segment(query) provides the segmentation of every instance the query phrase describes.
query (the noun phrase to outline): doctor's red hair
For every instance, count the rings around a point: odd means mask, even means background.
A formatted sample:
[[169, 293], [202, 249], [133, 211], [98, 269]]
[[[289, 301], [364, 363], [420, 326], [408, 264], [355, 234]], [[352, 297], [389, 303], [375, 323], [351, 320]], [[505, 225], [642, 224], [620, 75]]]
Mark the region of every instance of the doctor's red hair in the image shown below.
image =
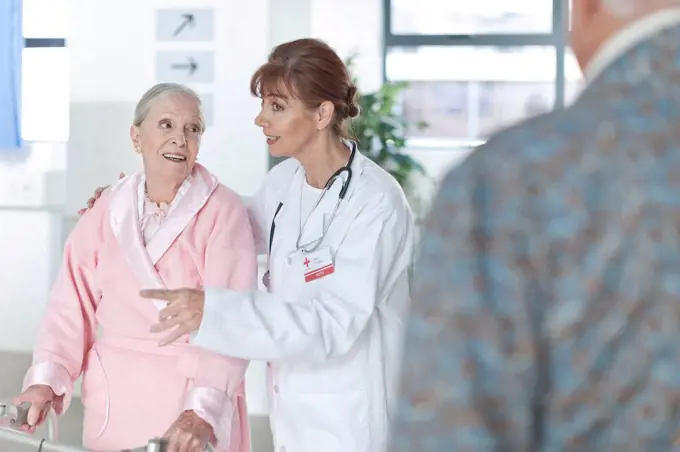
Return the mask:
[[288, 93], [301, 101], [310, 109], [318, 108], [325, 101], [331, 101], [336, 109], [332, 128], [337, 135], [348, 138], [346, 120], [355, 117], [359, 114], [359, 108], [356, 102], [357, 89], [352, 82], [349, 72], [345, 64], [333, 49], [325, 43], [316, 39], [299, 39], [279, 45], [272, 50], [267, 61], [253, 74], [250, 84], [251, 93], [260, 98], [270, 96], [286, 98]]

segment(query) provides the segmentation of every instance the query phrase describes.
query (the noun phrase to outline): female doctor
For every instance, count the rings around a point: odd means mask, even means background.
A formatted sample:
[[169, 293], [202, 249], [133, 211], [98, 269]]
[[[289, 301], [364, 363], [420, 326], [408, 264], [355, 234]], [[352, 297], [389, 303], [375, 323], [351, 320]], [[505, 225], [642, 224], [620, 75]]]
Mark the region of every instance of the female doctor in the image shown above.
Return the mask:
[[343, 62], [329, 46], [314, 39], [302, 39], [277, 46], [251, 79], [251, 92], [262, 99], [262, 109], [254, 122], [262, 129], [272, 156], [289, 158], [272, 169], [250, 204], [251, 220], [261, 252], [268, 253], [268, 271], [263, 280], [269, 291], [235, 291], [206, 287], [204, 292], [190, 289], [142, 291], [144, 297], [168, 301], [153, 332], [169, 331], [162, 343], [170, 343], [185, 334], [196, 332], [191, 341], [194, 345], [232, 357], [268, 361], [270, 420], [277, 452], [386, 452], [390, 417], [394, 409], [401, 355], [403, 321], [409, 306], [409, 279], [414, 243], [415, 226], [404, 193], [393, 177], [359, 152], [354, 143], [346, 139], [346, 121], [359, 113], [355, 100], [356, 89]]

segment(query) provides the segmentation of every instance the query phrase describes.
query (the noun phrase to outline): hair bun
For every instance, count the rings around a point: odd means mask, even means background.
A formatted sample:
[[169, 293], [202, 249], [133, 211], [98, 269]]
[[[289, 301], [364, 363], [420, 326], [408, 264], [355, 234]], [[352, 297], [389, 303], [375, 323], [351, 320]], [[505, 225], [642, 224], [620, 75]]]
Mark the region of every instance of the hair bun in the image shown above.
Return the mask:
[[347, 115], [351, 118], [358, 116], [360, 112], [360, 110], [356, 102], [357, 92], [357, 87], [351, 84], [348, 90], [347, 103]]

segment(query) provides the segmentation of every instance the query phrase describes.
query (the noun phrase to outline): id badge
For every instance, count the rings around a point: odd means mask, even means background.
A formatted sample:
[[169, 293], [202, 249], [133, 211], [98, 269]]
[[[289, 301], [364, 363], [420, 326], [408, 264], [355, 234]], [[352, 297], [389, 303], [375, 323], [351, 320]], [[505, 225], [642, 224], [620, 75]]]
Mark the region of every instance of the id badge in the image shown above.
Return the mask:
[[302, 256], [302, 263], [303, 265], [305, 282], [308, 283], [328, 275], [334, 273], [334, 266], [333, 259], [331, 255], [330, 248], [327, 247]]

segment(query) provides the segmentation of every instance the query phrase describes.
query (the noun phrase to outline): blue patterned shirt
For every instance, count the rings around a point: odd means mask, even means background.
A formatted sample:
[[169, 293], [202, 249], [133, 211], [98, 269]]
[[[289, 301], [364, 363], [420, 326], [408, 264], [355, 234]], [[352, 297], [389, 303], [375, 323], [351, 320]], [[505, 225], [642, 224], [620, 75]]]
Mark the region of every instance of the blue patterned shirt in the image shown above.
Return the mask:
[[407, 325], [402, 388], [389, 452], [565, 451], [662, 452], [680, 449], [680, 28], [673, 28], [633, 47], [601, 73], [572, 107], [545, 115], [497, 134], [445, 177], [426, 224], [414, 283], [413, 312]]

